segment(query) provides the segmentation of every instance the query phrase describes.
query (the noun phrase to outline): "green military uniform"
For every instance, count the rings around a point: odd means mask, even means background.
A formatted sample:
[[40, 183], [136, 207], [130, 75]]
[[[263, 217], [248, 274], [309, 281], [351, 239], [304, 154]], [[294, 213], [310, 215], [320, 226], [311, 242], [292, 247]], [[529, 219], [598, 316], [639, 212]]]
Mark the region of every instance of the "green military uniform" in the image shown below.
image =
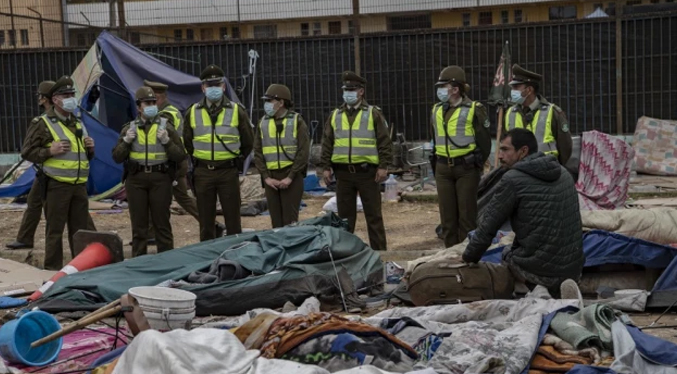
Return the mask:
[[[252, 151], [254, 134], [248, 117], [241, 106], [229, 100], [221, 90], [221, 96], [213, 101], [206, 97], [189, 108], [185, 115], [183, 134], [184, 143], [188, 154], [192, 156], [194, 167], [194, 187], [196, 192], [200, 226], [200, 241], [215, 239], [216, 200], [220, 201], [225, 220], [227, 235], [239, 234], [241, 230], [239, 172], [238, 167], [243, 158], [247, 157]], [[207, 90], [223, 82], [225, 77], [223, 70], [211, 64], [202, 73], [200, 77]]]
[[466, 96], [467, 86], [465, 72], [459, 66], [451, 66], [442, 70], [436, 84], [439, 88], [448, 84], [459, 88], [461, 96], [458, 102], [452, 103], [453, 98], [433, 105], [431, 120], [436, 167], [435, 172], [443, 239], [447, 248], [463, 241], [467, 236], [468, 232], [476, 228], [477, 210], [477, 193], [484, 162], [489, 156], [491, 149], [491, 138], [486, 107], [479, 102], [472, 100]]
[[[326, 121], [322, 144], [321, 168], [325, 171], [333, 169], [337, 182], [337, 197], [338, 213], [340, 217], [348, 220], [350, 232], [354, 232], [357, 212], [356, 203], [358, 192], [361, 199], [367, 223], [370, 245], [375, 250], [388, 250], [381, 206], [380, 184], [375, 180], [378, 169], [387, 169], [392, 160], [392, 145], [386, 121], [378, 107], [369, 104], [363, 99], [354, 105], [349, 105], [345, 103], [333, 111], [332, 115]], [[343, 88], [349, 90], [364, 88], [366, 80], [353, 72], [348, 71], [343, 73]]]
[[[158, 115], [151, 119], [147, 119], [140, 115], [136, 119], [123, 127], [118, 143], [112, 152], [113, 158], [117, 163], [126, 163], [126, 176], [125, 185], [133, 234], [132, 247], [134, 257], [147, 254], [147, 245], [149, 221], [149, 211], [154, 226], [158, 252], [163, 252], [174, 248], [169, 209], [172, 199], [173, 164], [182, 162], [187, 156], [181, 143], [181, 139], [170, 120]], [[137, 106], [144, 101], [157, 101], [153, 89], [143, 86], [136, 91]], [[132, 125], [136, 130], [136, 137], [129, 142], [124, 139]], [[162, 127], [166, 129], [168, 136], [167, 142], [163, 145], [158, 133]]]
[[[62, 240], [64, 228], [68, 226], [69, 242], [72, 256], [75, 256], [72, 240], [73, 235], [79, 230], [88, 228], [88, 199], [86, 185], [89, 174], [89, 161], [94, 157], [94, 148], [88, 148], [84, 146], [83, 127], [79, 120], [73, 115], [52, 107], [38, 121], [30, 127], [22, 148], [22, 157], [36, 165], [40, 171], [40, 189], [42, 193], [46, 221], [45, 270], [60, 270], [63, 265], [63, 251]], [[65, 76], [57, 80], [47, 94], [51, 99], [55, 95], [75, 93], [72, 80]], [[70, 143], [70, 151], [57, 156], [52, 155], [50, 148], [54, 141], [66, 141]]]
[[[508, 109], [505, 115], [504, 126], [506, 131], [516, 128], [527, 128], [535, 134], [539, 145], [539, 151], [556, 156], [561, 165], [565, 165], [571, 156], [573, 144], [568, 121], [566, 115], [560, 107], [547, 101], [543, 96], [537, 94], [535, 100], [528, 106], [517, 104]], [[541, 75], [522, 68], [516, 64], [512, 67], [513, 75], [510, 85], [530, 85], [538, 88], [543, 80]]]
[[[273, 228], [282, 227], [298, 221], [299, 209], [304, 189], [304, 179], [307, 169], [310, 150], [310, 143], [308, 126], [299, 114], [290, 110], [286, 106], [279, 109], [273, 117], [267, 115], [262, 118], [258, 126], [254, 142], [254, 162], [261, 175], [262, 180], [269, 178], [279, 181], [289, 178], [293, 181], [288, 187], [275, 189], [264, 183], [265, 192]], [[272, 84], [262, 99], [284, 101], [291, 106], [291, 93], [287, 87], [279, 84]]]

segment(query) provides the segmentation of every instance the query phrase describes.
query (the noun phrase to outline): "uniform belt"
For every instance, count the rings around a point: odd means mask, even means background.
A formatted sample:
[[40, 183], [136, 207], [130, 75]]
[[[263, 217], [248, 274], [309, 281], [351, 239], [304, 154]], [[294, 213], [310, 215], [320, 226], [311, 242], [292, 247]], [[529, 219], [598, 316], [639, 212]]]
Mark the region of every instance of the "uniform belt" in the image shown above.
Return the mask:
[[437, 162], [449, 165], [449, 166], [462, 165], [466, 164], [466, 160], [467, 154], [466, 156], [462, 156], [450, 158], [447, 157], [437, 156]]
[[379, 166], [367, 163], [360, 164], [332, 164], [332, 169], [342, 171], [347, 171], [351, 173], [364, 173], [374, 171]]
[[211, 164], [205, 161], [204, 161], [197, 159], [195, 161], [195, 166], [200, 168], [204, 168], [210, 170], [228, 169], [237, 167], [236, 161], [234, 160], [218, 161], [220, 163], [216, 164]]
[[166, 164], [162, 164], [146, 166], [140, 164], [139, 167], [138, 172], [149, 173], [157, 172], [164, 173], [168, 172], [170, 167]]

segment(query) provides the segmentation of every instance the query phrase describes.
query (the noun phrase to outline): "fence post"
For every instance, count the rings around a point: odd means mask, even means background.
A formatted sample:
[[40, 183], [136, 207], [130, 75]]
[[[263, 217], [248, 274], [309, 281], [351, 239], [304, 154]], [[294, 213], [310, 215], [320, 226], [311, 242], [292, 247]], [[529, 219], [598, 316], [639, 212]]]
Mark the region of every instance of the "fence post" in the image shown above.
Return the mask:
[[616, 14], [615, 21], [616, 31], [615, 29], [616, 37], [616, 102], [617, 108], [616, 113], [617, 119], [616, 123], [618, 136], [623, 134], [623, 108], [622, 85], [623, 81], [622, 46], [622, 22], [623, 2], [616, 0]]
[[124, 0], [117, 0], [118, 6], [118, 18], [120, 38], [127, 41], [126, 30], [126, 21], [124, 5]]
[[361, 60], [360, 53], [360, 31], [359, 8], [359, 0], [352, 0], [353, 11], [353, 15], [352, 19], [353, 23], [354, 49], [354, 53], [355, 73], [359, 75], [360, 73]]

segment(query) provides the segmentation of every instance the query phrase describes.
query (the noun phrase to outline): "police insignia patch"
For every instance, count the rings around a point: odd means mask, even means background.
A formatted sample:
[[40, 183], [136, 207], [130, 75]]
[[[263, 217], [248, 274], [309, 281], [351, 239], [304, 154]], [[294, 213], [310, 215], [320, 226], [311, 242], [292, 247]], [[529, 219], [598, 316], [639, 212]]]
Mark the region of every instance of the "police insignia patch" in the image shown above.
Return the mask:
[[568, 133], [569, 129], [568, 123], [567, 125], [566, 123], [562, 125], [562, 131], [566, 133], [567, 131]]
[[483, 126], [486, 128], [489, 128], [490, 126], [490, 121], [488, 119], [484, 122]]

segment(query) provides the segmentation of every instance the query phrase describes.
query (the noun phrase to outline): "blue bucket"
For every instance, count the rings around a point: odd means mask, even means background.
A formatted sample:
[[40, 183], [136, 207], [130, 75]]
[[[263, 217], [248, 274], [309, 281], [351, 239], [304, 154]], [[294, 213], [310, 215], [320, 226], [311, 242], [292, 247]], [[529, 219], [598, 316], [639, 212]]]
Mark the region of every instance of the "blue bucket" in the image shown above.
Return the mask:
[[3, 325], [0, 329], [0, 356], [11, 363], [21, 364], [29, 366], [43, 366], [48, 364], [55, 360], [60, 352], [63, 343], [63, 339], [59, 338], [53, 341], [34, 348], [29, 347], [33, 342], [60, 330], [61, 326], [55, 317], [43, 311], [31, 311]]

